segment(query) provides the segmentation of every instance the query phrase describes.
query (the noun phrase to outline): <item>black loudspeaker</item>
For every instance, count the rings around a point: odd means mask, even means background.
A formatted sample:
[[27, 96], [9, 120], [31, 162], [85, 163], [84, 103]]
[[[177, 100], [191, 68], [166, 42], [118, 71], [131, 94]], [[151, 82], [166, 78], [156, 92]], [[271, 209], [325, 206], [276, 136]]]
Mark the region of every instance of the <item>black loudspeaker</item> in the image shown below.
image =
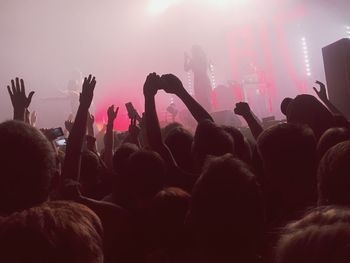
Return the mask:
[[211, 115], [214, 120], [216, 124], [220, 125], [224, 125], [233, 126], [237, 128], [242, 126], [242, 124], [239, 118], [234, 113], [232, 110], [226, 110], [222, 111], [212, 112]]
[[346, 38], [338, 41], [330, 45], [323, 48], [322, 50], [325, 70], [328, 90], [328, 95], [331, 102], [350, 120], [350, 38]]

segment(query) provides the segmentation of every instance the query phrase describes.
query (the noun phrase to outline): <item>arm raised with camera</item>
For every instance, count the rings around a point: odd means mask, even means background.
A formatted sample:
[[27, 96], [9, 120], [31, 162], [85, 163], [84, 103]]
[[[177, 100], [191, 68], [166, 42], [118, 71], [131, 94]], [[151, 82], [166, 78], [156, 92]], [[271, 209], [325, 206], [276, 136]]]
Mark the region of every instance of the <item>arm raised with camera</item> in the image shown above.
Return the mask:
[[114, 105], [111, 105], [108, 109], [107, 111], [108, 121], [106, 129], [105, 138], [105, 146], [104, 161], [106, 164], [108, 169], [113, 170], [113, 157], [114, 139], [113, 130], [114, 122], [117, 116], [119, 110], [119, 106], [115, 109]]
[[89, 108], [91, 104], [93, 98], [93, 94], [96, 83], [95, 77], [90, 76], [84, 79], [84, 81], [80, 95], [80, 104], [77, 112], [76, 117], [67, 141], [65, 161], [63, 167], [63, 176], [65, 179], [69, 179], [77, 181], [79, 180], [80, 171], [81, 153], [83, 145], [86, 132], [87, 120]]
[[168, 167], [177, 167], [176, 163], [170, 151], [163, 142], [161, 134], [161, 131], [155, 105], [155, 96], [157, 92], [162, 86], [162, 82], [160, 76], [155, 73], [150, 73], [147, 77], [146, 81], [145, 81], [143, 90], [145, 99], [145, 113], [144, 117], [147, 124], [146, 127], [146, 134], [148, 141], [149, 145], [151, 149], [159, 153], [167, 163]]
[[172, 74], [164, 74], [166, 75], [162, 75], [161, 79], [163, 84], [161, 88], [165, 90], [165, 92], [172, 94], [174, 94], [180, 98], [186, 106], [196, 120], [197, 122], [201, 122], [205, 120], [210, 120], [214, 122], [212, 118], [208, 112], [187, 92], [179, 78]]
[[139, 136], [141, 129], [137, 126], [137, 122], [136, 117], [131, 117], [130, 119], [130, 123], [128, 131], [128, 135], [127, 136], [124, 140], [123, 143], [131, 143], [136, 145], [140, 148]]

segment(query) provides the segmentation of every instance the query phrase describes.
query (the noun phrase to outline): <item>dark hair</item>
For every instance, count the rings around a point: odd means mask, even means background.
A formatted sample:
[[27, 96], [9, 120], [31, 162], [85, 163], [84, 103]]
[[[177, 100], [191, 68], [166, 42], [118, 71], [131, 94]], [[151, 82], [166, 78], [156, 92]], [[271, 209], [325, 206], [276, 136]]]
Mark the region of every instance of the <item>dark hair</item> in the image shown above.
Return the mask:
[[199, 123], [196, 130], [193, 143], [192, 150], [192, 154], [195, 168], [197, 172], [201, 172], [202, 167], [205, 161], [208, 156], [220, 156], [229, 153], [234, 154], [234, 143], [232, 137], [220, 127], [208, 119], [204, 121]]
[[[309, 181], [308, 186], [310, 186], [310, 181], [313, 178], [305, 178], [306, 175], [315, 177], [315, 170], [316, 160], [315, 156], [316, 146], [316, 142], [313, 131], [306, 126], [284, 123], [270, 127], [261, 134], [257, 141], [258, 151], [262, 159], [264, 168], [273, 181], [278, 182], [289, 187], [293, 185], [297, 187], [301, 181], [305, 182]], [[293, 177], [286, 177], [288, 173]]]
[[350, 178], [349, 174], [350, 168], [350, 141], [346, 141], [338, 144], [329, 149], [324, 155], [320, 162], [318, 172], [318, 200], [319, 204], [323, 204], [348, 205], [350, 204]]
[[191, 171], [192, 169], [192, 160], [191, 149], [193, 141], [193, 135], [187, 130], [181, 127], [176, 127], [169, 132], [165, 138], [165, 144], [167, 145], [171, 152], [176, 162], [179, 166], [182, 169], [186, 171]]
[[282, 113], [286, 116], [287, 116], [288, 108], [291, 103], [293, 100], [292, 98], [286, 97], [286, 99], [285, 97], [281, 103], [280, 108], [280, 109]]
[[7, 121], [0, 124], [0, 142], [1, 148], [0, 167], [1, 171], [0, 180], [0, 211], [4, 213], [9, 213], [31, 207], [39, 204], [47, 200], [51, 189], [51, 181], [55, 171], [55, 157], [53, 149], [46, 137], [38, 130], [22, 122], [14, 121]]
[[317, 151], [318, 159], [321, 159], [328, 149], [337, 144], [344, 141], [350, 140], [350, 132], [348, 129], [344, 128], [331, 128], [326, 131], [321, 137], [318, 142], [317, 147]]
[[325, 263], [332, 262], [336, 263], [345, 262], [349, 262], [350, 258], [349, 248], [350, 242], [350, 210], [347, 208], [331, 207], [323, 207], [311, 212], [298, 221], [288, 224], [284, 230], [277, 244], [276, 251], [276, 263], [312, 262]]
[[264, 174], [264, 190], [267, 201], [267, 212], [268, 220], [274, 227], [278, 227], [290, 220], [300, 216], [307, 207], [315, 205], [317, 200], [316, 173], [316, 140], [313, 132], [309, 127], [295, 124], [285, 123], [273, 126], [263, 132], [258, 139], [257, 145], [259, 154], [261, 158]]
[[165, 174], [165, 165], [163, 160], [159, 154], [155, 152], [146, 150], [141, 150], [134, 153], [129, 157], [129, 163], [128, 172], [123, 178], [123, 183], [129, 204], [125, 205], [129, 208], [134, 209], [137, 202], [141, 200], [145, 202], [149, 201], [150, 203], [153, 198], [163, 187], [166, 179]]
[[230, 134], [233, 140], [234, 144], [234, 152], [237, 157], [241, 160], [245, 161], [246, 163], [250, 163], [250, 152], [249, 143], [245, 141], [245, 139], [242, 133], [236, 128], [232, 126], [222, 126], [224, 130], [225, 131], [229, 134]]
[[173, 187], [169, 187], [162, 190], [155, 196], [152, 202], [152, 206], [149, 213], [151, 217], [150, 220], [152, 226], [150, 230], [153, 237], [154, 241], [158, 248], [163, 248], [172, 249], [183, 246], [186, 241], [185, 237], [186, 233], [185, 228], [185, 219], [188, 211], [190, 199], [190, 195], [182, 189]]
[[128, 165], [128, 160], [130, 156], [131, 155], [139, 150], [139, 149], [135, 144], [127, 143], [123, 143], [115, 152], [113, 158], [113, 165], [114, 171], [118, 174], [122, 174], [126, 173]]
[[48, 262], [59, 263], [63, 262], [72, 263], [84, 262], [89, 263], [94, 263], [103, 262], [102, 227], [100, 220], [95, 213], [85, 206], [74, 202], [59, 201], [45, 203], [40, 206], [18, 212], [0, 220], [0, 262], [15, 262], [19, 263], [32, 262], [44, 263]]
[[214, 157], [207, 162], [200, 177], [194, 187], [191, 200], [189, 221], [196, 233], [197, 241], [202, 249], [223, 255], [232, 257], [241, 258], [254, 257], [256, 252], [257, 244], [261, 236], [264, 223], [264, 211], [260, 186], [259, 186], [255, 177], [247, 166], [242, 162], [236, 159], [230, 154], [219, 157]]
[[332, 115], [326, 107], [312, 95], [303, 94], [297, 96], [290, 104], [288, 107], [287, 116], [287, 121], [290, 123], [303, 124], [307, 124], [314, 132], [317, 139], [319, 139], [326, 130], [335, 125], [335, 121]]

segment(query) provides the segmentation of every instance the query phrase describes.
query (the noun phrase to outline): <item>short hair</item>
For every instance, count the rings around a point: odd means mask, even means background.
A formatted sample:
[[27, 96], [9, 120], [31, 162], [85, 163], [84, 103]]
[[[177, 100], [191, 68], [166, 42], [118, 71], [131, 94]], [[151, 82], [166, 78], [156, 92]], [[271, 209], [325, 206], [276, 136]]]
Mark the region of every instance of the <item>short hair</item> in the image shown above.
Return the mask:
[[349, 262], [350, 258], [349, 248], [350, 244], [350, 211], [348, 208], [332, 207], [323, 207], [311, 212], [298, 221], [288, 224], [284, 230], [277, 244], [275, 256], [277, 263], [314, 262], [322, 263], [331, 262], [337, 263], [344, 262]]
[[326, 131], [321, 137], [318, 142], [317, 147], [317, 154], [319, 159], [321, 159], [328, 149], [337, 144], [344, 141], [350, 140], [350, 130], [346, 128], [342, 128], [338, 127], [339, 128], [331, 128]]
[[256, 248], [258, 241], [261, 236], [264, 223], [264, 210], [261, 189], [257, 182], [256, 178], [249, 168], [241, 161], [234, 158], [230, 153], [220, 157], [214, 157], [207, 161], [202, 174], [193, 188], [190, 206], [190, 214], [189, 221], [192, 225], [197, 236], [200, 236], [200, 242], [206, 247], [225, 251], [236, 250], [229, 252], [234, 254], [247, 253], [248, 250], [252, 252]]
[[165, 165], [164, 161], [159, 154], [153, 151], [145, 150], [141, 150], [134, 153], [129, 157], [129, 163], [128, 172], [123, 178], [123, 183], [126, 191], [130, 198], [129, 198], [131, 202], [138, 200], [152, 200], [153, 198], [164, 186], [166, 178], [165, 173]]
[[7, 121], [0, 124], [0, 143], [1, 147], [0, 160], [0, 211], [4, 213], [9, 213], [31, 207], [39, 204], [47, 200], [51, 189], [51, 183], [55, 170], [55, 155], [52, 147], [47, 139], [39, 130], [23, 122], [13, 121]]
[[260, 155], [265, 169], [269, 176], [272, 176], [274, 180], [279, 180], [288, 185], [292, 182], [300, 181], [294, 177], [298, 175], [293, 173], [293, 178], [283, 178], [283, 174], [291, 172], [289, 173], [301, 172], [299, 180], [305, 180], [304, 175], [313, 172], [315, 176], [316, 156], [316, 142], [313, 131], [309, 127], [301, 125], [287, 123], [283, 123], [271, 127], [264, 131], [259, 137], [257, 143], [259, 155]]
[[44, 263], [48, 262], [59, 263], [63, 262], [70, 263], [86, 262], [87, 263], [96, 263], [103, 262], [102, 226], [100, 220], [95, 213], [85, 206], [77, 203], [65, 201], [58, 201], [43, 203], [42, 205], [18, 212], [11, 215], [0, 220], [0, 262], [14, 262], [18, 263], [33, 262]]
[[346, 141], [338, 144], [329, 149], [325, 154], [321, 160], [319, 165], [318, 174], [318, 203], [324, 205], [328, 204], [335, 205], [350, 205], [350, 173], [349, 175], [350, 167], [350, 141]]
[[152, 235], [159, 247], [168, 247], [172, 248], [182, 246], [186, 240], [184, 240], [185, 236], [185, 219], [188, 211], [190, 200], [190, 194], [179, 188], [173, 187], [168, 187], [157, 193], [152, 202], [151, 210], [149, 210], [151, 226]]
[[195, 168], [197, 172], [201, 172], [202, 167], [205, 161], [208, 156], [221, 156], [227, 153], [234, 154], [234, 143], [232, 137], [223, 129], [210, 120], [206, 120], [199, 123], [196, 130], [193, 143], [192, 149], [192, 153], [193, 159], [195, 163]]
[[180, 168], [186, 171], [192, 171], [192, 160], [191, 149], [193, 141], [193, 135], [187, 130], [181, 127], [177, 127], [170, 130], [167, 134], [164, 141], [170, 150], [176, 162]]
[[291, 103], [294, 100], [291, 98], [287, 97], [283, 99], [281, 103], [280, 108], [281, 112], [286, 116], [287, 116], [288, 108]]
[[90, 182], [96, 182], [97, 179], [101, 168], [101, 166], [99, 158], [96, 153], [93, 152], [89, 150], [84, 150], [81, 155], [81, 163], [80, 176], [79, 180], [83, 183]]
[[287, 116], [287, 120], [289, 123], [304, 124], [308, 125], [314, 132], [317, 139], [319, 139], [326, 130], [334, 126], [335, 122], [333, 115], [329, 111], [321, 102], [317, 100], [314, 96], [306, 94], [302, 94], [297, 96], [290, 104], [288, 107]]
[[235, 154], [239, 159], [247, 162], [249, 158], [248, 159], [250, 152], [249, 146], [250, 145], [246, 144], [245, 139], [242, 133], [236, 128], [232, 126], [222, 126], [223, 129], [229, 134], [230, 134], [233, 140], [234, 144], [234, 152]]
[[125, 144], [120, 145], [113, 155], [113, 167], [114, 171], [118, 174], [121, 174], [126, 173], [128, 164], [128, 160], [130, 156], [131, 155], [136, 152], [140, 150], [139, 149], [135, 144], [127, 143], [123, 143]]

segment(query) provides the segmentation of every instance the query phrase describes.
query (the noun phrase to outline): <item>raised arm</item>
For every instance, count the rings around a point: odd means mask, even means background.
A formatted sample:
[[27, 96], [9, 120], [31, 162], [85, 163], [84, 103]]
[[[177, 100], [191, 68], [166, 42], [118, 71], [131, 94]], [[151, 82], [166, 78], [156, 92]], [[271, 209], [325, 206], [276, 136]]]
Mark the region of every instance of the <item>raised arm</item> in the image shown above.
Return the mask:
[[197, 122], [201, 122], [205, 120], [210, 120], [214, 122], [212, 118], [208, 112], [189, 94], [183, 86], [181, 80], [174, 75], [172, 74], [165, 74], [167, 75], [162, 75], [161, 79], [162, 81], [162, 86], [161, 88], [165, 90], [167, 93], [174, 94], [180, 98], [186, 106], [196, 120]]
[[314, 86], [313, 88], [318, 97], [325, 105], [330, 111], [331, 112], [336, 115], [340, 115], [343, 116], [343, 114], [332, 104], [328, 98], [326, 90], [326, 88], [325, 84], [319, 81], [314, 82], [319, 85], [320, 89], [321, 90], [317, 90], [316, 86], [315, 88]]
[[145, 109], [145, 115], [144, 115], [146, 122], [146, 132], [149, 145], [151, 149], [159, 153], [163, 158], [166, 162], [168, 166], [172, 167], [177, 166], [174, 160], [170, 151], [163, 142], [161, 134], [161, 131], [156, 111], [155, 100], [155, 96], [158, 90], [161, 86], [161, 78], [156, 73], [152, 73], [148, 75], [148, 76], [144, 85]]
[[131, 143], [137, 145], [140, 149], [139, 135], [141, 130], [140, 129], [137, 125], [137, 122], [136, 117], [132, 117], [131, 119], [130, 117], [130, 123], [128, 131], [128, 135], [127, 136], [124, 140], [123, 143]]
[[11, 80], [11, 87], [7, 86], [8, 91], [13, 107], [13, 118], [14, 120], [25, 121], [25, 112], [26, 110], [29, 106], [31, 102], [32, 98], [34, 94], [34, 91], [31, 91], [28, 96], [29, 97], [26, 96], [25, 87], [23, 79], [16, 78], [15, 80]]
[[115, 109], [114, 110], [114, 105], [111, 105], [108, 109], [107, 111], [108, 119], [105, 136], [105, 146], [104, 161], [106, 164], [108, 169], [113, 170], [113, 155], [114, 141], [113, 130], [114, 122], [117, 116], [119, 110], [119, 106]]
[[95, 119], [93, 115], [88, 112], [87, 117], [87, 135], [94, 137], [94, 125]]
[[79, 180], [80, 171], [81, 153], [83, 145], [85, 135], [86, 131], [86, 127], [88, 112], [90, 106], [93, 98], [93, 94], [96, 83], [95, 77], [90, 76], [84, 79], [84, 81], [80, 95], [80, 103], [73, 126], [69, 135], [66, 148], [66, 152], [65, 161], [63, 167], [63, 177], [66, 179], [71, 179], [77, 181]]
[[248, 103], [244, 102], [240, 102], [238, 103], [237, 103], [235, 108], [234, 110], [235, 114], [239, 115], [243, 117], [247, 123], [255, 139], [257, 139], [259, 135], [263, 132], [263, 129], [256, 117], [251, 110]]

